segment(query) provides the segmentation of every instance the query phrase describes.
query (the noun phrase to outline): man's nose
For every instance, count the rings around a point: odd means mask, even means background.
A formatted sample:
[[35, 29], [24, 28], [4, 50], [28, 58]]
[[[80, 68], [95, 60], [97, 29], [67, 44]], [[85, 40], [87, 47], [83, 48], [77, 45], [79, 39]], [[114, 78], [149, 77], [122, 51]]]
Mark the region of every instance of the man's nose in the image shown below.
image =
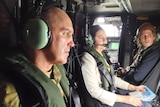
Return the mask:
[[71, 47], [74, 47], [75, 45], [74, 40], [73, 42], [73, 38], [69, 43], [70, 48]]

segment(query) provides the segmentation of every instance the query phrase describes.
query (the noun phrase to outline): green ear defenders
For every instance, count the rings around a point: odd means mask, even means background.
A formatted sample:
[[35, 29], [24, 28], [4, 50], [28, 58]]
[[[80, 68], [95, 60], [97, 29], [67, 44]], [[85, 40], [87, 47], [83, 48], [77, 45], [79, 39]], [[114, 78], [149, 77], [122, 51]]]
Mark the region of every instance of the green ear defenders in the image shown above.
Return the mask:
[[[53, 7], [60, 7], [59, 1], [58, 3], [56, 0], [56, 2], [52, 0], [35, 0], [34, 8], [30, 9], [30, 10], [27, 15], [24, 15], [24, 23], [25, 21], [23, 28], [24, 26], [22, 33], [23, 33], [23, 37], [25, 40], [25, 41], [31, 48], [36, 49], [42, 49], [46, 47], [50, 42], [52, 38], [51, 33], [49, 30], [49, 29], [46, 23], [42, 18], [41, 20], [41, 13], [44, 12]], [[26, 17], [26, 21], [25, 19]]]
[[37, 49], [41, 49], [45, 47], [46, 47], [49, 42], [51, 38], [51, 34], [50, 33], [47, 25], [42, 19], [38, 18], [33, 18], [31, 19], [25, 24], [23, 33], [24, 37], [25, 40], [28, 45], [32, 48]]
[[29, 46], [34, 49], [42, 49], [46, 47], [50, 43], [51, 39], [51, 37], [52, 37], [48, 27], [44, 20], [41, 19], [41, 14], [43, 11], [47, 11], [49, 8], [53, 7], [57, 7], [60, 5], [56, 3], [58, 2], [55, 2], [51, 0], [36, 0], [35, 6], [32, 11], [27, 13], [30, 13], [25, 17], [30, 16], [28, 21], [24, 24], [24, 28], [22, 32], [23, 33], [23, 37], [25, 40], [25, 41], [28, 45]]

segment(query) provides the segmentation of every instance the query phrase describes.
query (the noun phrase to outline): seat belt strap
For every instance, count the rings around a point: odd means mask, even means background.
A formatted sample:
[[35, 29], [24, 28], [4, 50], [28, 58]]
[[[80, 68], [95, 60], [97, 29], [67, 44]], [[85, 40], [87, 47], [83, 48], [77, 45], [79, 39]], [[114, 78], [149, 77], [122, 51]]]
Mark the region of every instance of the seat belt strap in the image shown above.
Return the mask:
[[[73, 107], [81, 107], [80, 97], [79, 96], [75, 89], [72, 88], [70, 92], [71, 92], [71, 97], [72, 95], [75, 106]], [[71, 107], [71, 105], [69, 106]]]
[[[115, 92], [115, 88], [114, 81], [115, 81], [114, 76], [114, 71], [113, 66], [110, 66], [110, 74], [108, 71], [106, 66], [100, 61], [90, 52], [87, 52], [92, 55], [96, 62], [99, 70], [108, 81], [109, 82], [111, 86], [110, 85], [110, 90], [113, 92]], [[107, 89], [107, 87], [104, 88]]]

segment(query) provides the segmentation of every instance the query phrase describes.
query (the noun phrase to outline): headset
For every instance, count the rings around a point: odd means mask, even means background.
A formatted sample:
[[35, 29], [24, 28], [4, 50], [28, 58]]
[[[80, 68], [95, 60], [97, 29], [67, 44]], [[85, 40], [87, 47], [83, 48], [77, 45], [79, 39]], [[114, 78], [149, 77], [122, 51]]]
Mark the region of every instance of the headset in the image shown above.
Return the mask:
[[85, 39], [86, 45], [91, 47], [92, 46], [94, 45], [94, 41], [91, 35], [92, 34], [90, 34], [86, 36]]
[[[34, 11], [35, 15], [32, 16], [34, 17], [29, 18], [25, 24], [24, 25], [24, 29], [23, 27], [22, 33], [24, 40], [28, 45], [29, 46], [34, 49], [42, 49], [46, 47], [47, 47], [50, 42], [52, 38], [51, 34], [47, 25], [44, 20], [40, 18], [40, 16], [42, 12], [47, 10], [52, 7], [58, 7], [57, 3], [53, 2], [55, 1], [47, 0], [37, 0], [39, 1], [35, 2], [35, 5], [32, 11]], [[29, 14], [31, 14], [30, 12]]]

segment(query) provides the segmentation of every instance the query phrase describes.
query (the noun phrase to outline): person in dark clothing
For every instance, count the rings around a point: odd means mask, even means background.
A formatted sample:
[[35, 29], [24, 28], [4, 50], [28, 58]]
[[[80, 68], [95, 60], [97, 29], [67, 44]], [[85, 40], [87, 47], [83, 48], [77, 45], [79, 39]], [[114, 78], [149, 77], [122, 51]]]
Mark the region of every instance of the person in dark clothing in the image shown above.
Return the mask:
[[151, 24], [149, 23], [144, 23], [139, 27], [138, 38], [137, 36], [138, 42], [139, 50], [135, 56], [136, 56], [133, 61], [131, 65], [127, 67], [126, 68], [123, 72], [123, 79], [133, 84], [137, 85], [141, 84], [141, 83], [145, 78], [160, 59], [160, 42], [158, 41], [157, 40], [156, 28]]

